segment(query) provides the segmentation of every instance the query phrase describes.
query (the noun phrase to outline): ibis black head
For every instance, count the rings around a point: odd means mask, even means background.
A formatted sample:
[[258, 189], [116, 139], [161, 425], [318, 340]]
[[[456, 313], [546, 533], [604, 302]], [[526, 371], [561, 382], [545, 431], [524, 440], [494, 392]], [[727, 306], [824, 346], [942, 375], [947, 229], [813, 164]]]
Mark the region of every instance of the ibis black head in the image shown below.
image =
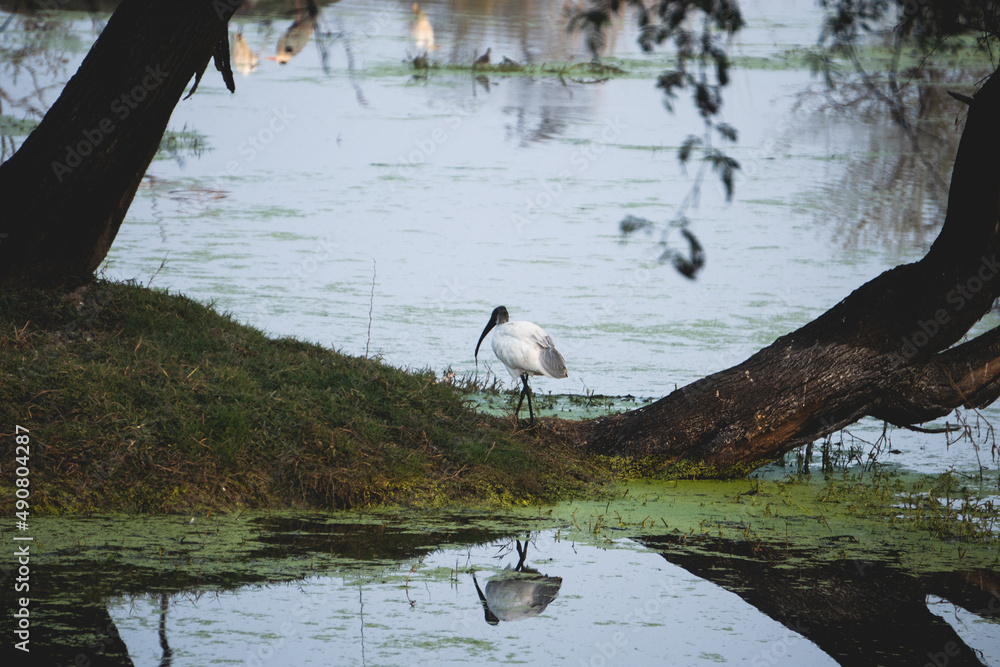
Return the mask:
[[492, 328], [498, 325], [509, 321], [509, 315], [506, 308], [503, 306], [499, 306], [493, 310], [490, 320], [484, 329], [476, 346], [475, 355], [476, 361], [478, 358], [478, 350], [483, 340]]

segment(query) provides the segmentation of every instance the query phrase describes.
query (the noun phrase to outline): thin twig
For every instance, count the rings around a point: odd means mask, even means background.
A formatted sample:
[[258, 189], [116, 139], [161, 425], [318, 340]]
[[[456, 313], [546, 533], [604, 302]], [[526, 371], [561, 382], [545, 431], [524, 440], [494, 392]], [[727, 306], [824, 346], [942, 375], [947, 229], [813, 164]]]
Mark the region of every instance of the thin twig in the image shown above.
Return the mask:
[[371, 337], [371, 331], [373, 308], [376, 272], [376, 263], [373, 257], [373, 271], [372, 286], [370, 298], [370, 302], [369, 317], [367, 334], [366, 349], [365, 354], [366, 362], [369, 357], [369, 349]]
[[938, 427], [936, 428], [926, 428], [913, 425], [898, 425], [902, 428], [916, 432], [930, 434], [934, 434], [949, 433], [955, 430], [954, 428], [947, 425], [943, 428]]
[[165, 266], [167, 262], [168, 252], [161, 261], [161, 263], [154, 273], [152, 274], [147, 283], [146, 288], [149, 289], [153, 281], [159, 273]]

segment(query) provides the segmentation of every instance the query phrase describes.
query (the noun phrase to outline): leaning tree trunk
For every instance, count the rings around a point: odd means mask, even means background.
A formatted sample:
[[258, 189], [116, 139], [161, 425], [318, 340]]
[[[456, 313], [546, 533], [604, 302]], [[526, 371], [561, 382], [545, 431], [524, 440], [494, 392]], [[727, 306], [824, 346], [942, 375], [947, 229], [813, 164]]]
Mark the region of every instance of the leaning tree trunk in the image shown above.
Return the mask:
[[171, 114], [192, 76], [199, 78], [213, 55], [232, 89], [228, 60], [227, 22], [243, 0], [124, 0], [56, 102], [17, 152], [0, 167], [0, 197], [4, 210], [0, 219], [0, 286], [52, 286], [89, 280], [109, 250], [143, 176], [158, 147]]
[[1000, 199], [1000, 76], [996, 72], [972, 99], [952, 176], [946, 220], [933, 246], [922, 260], [884, 272], [812, 322], [778, 340], [740, 364], [694, 382], [649, 405], [629, 413], [580, 423], [557, 422], [551, 427], [594, 453], [642, 458], [657, 464], [696, 459], [726, 469], [738, 464], [762, 462], [849, 425], [867, 415], [898, 425], [911, 425], [943, 416], [959, 406], [982, 407], [1000, 396], [1000, 330], [996, 329], [952, 348], [989, 309], [1000, 291], [1000, 235], [997, 228]]

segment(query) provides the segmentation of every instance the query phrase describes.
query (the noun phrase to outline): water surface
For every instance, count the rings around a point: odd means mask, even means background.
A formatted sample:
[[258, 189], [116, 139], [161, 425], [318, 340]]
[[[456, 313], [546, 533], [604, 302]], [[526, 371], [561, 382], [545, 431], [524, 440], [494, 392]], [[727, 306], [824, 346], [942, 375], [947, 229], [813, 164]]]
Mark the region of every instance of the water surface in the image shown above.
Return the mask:
[[[747, 27], [732, 48], [742, 61], [726, 94], [724, 118], [741, 132], [731, 152], [744, 166], [731, 205], [715, 181], [707, 181], [692, 223], [709, 256], [696, 282], [656, 263], [658, 237], [620, 240], [616, 225], [627, 213], [667, 222], [692, 184], [674, 150], [700, 123], [683, 102], [669, 115], [653, 82], [670, 55], [639, 53], [632, 24], [619, 24], [604, 56], [629, 72], [600, 84], [575, 83], [546, 73], [478, 78], [470, 71], [440, 68], [418, 73], [406, 63], [420, 52], [411, 34], [411, 2], [346, 1], [321, 7], [312, 35], [284, 65], [268, 58], [297, 17], [294, 6], [263, 5], [232, 22], [258, 63], [238, 74], [235, 96], [210, 71], [194, 96], [178, 105], [169, 127], [199, 138], [201, 151], [179, 150], [153, 162], [102, 271], [109, 278], [133, 279], [209, 301], [267, 332], [315, 341], [352, 354], [377, 354], [396, 365], [472, 374], [477, 336], [496, 304], [547, 328], [568, 362], [569, 379], [537, 381], [537, 391], [653, 397], [735, 363], [823, 312], [867, 279], [924, 253], [939, 223], [918, 169], [899, 168], [907, 147], [882, 114], [834, 114], [802, 92], [814, 83], [805, 69], [788, 65], [787, 52], [814, 43], [821, 17], [811, 2], [746, 2]], [[679, 500], [615, 525], [611, 505], [549, 521], [512, 517], [438, 517], [432, 531], [408, 514], [399, 532], [374, 531], [370, 544], [340, 525], [360, 521], [357, 515], [298, 515], [228, 544], [217, 524], [202, 518], [74, 520], [78, 535], [46, 552], [48, 576], [68, 593], [59, 606], [67, 628], [117, 627], [125, 656], [138, 664], [326, 664], [517, 663], [540, 664], [857, 664], [858, 659], [919, 662], [958, 641], [969, 664], [998, 664], [1000, 649], [987, 585], [956, 585], [996, 571], [996, 560], [962, 563], [962, 544], [930, 553], [814, 516], [798, 516], [755, 542], [760, 526], [718, 508], [753, 491], [745, 480], [738, 488], [700, 487], [699, 516], [673, 533]], [[426, 53], [432, 64], [467, 63], [485, 51], [536, 66], [587, 61], [582, 38], [566, 33], [559, 3], [421, 3], [438, 48]], [[955, 468], [971, 486], [997, 483], [991, 431], [970, 413], [978, 454], [966, 439], [948, 447], [944, 436], [891, 431], [883, 441], [881, 423], [859, 423], [841, 437], [864, 463], [873, 445], [898, 469], [930, 473]], [[5, 93], [44, 109], [80, 61], [106, 18], [68, 12], [36, 64], [43, 86], [26, 73], [2, 81]], [[515, 539], [529, 542], [528, 566], [562, 581], [557, 596], [537, 616], [489, 625], [474, 585], [511, 575]], [[766, 597], [769, 580], [806, 588], [848, 592], [864, 613], [846, 620], [802, 610], [801, 599]], [[894, 643], [889, 611], [921, 629], [909, 648]], [[918, 216], [894, 215], [893, 192], [913, 193]], [[888, 591], [894, 607], [872, 606], [872, 593]], [[507, 375], [487, 354], [477, 370]], [[856, 636], [860, 652], [846, 653], [835, 645]], [[21, 140], [5, 123], [5, 152]], [[783, 479], [792, 469], [764, 469], [765, 479]], [[802, 572], [791, 583], [772, 573]], [[997, 325], [991, 313], [979, 329]]]

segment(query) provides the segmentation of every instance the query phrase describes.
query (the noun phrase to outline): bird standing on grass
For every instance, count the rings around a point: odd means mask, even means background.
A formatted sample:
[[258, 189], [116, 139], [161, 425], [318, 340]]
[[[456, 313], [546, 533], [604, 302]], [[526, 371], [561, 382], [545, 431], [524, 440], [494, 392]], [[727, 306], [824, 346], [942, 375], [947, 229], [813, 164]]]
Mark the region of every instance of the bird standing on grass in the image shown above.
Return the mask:
[[491, 47], [489, 47], [484, 54], [480, 56], [474, 60], [474, 66], [485, 66], [490, 64], [490, 59]]
[[492, 348], [495, 354], [503, 363], [514, 380], [522, 382], [523, 386], [515, 413], [517, 416], [526, 394], [528, 398], [530, 425], [534, 426], [534, 421], [528, 379], [528, 375], [542, 375], [554, 378], [564, 378], [568, 375], [564, 359], [555, 347], [552, 338], [541, 328], [533, 323], [525, 321], [509, 321], [509, 314], [504, 306], [498, 306], [492, 313], [490, 320], [484, 329], [476, 346], [475, 357], [478, 362], [478, 351], [483, 340], [492, 329], [496, 328], [492, 341]]

